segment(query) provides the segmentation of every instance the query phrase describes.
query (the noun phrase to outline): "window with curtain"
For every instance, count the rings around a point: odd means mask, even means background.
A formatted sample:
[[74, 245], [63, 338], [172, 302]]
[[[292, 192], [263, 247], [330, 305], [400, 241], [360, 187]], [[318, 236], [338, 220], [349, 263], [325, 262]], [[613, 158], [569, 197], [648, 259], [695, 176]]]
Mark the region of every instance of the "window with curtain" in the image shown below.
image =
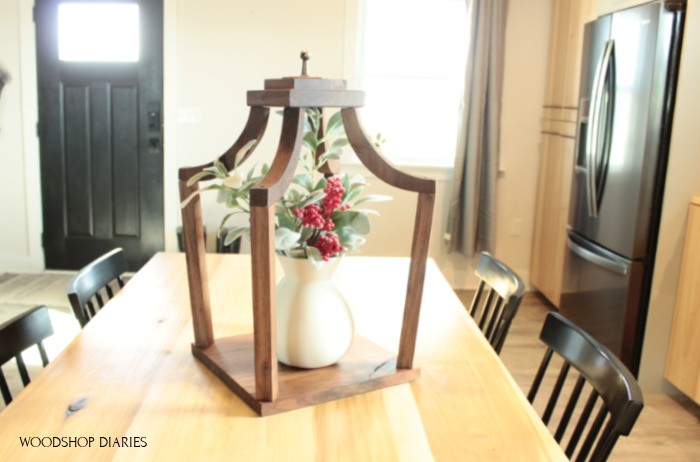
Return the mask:
[[385, 140], [381, 151], [393, 162], [400, 165], [435, 166], [453, 167], [464, 84], [464, 75], [468, 44], [467, 0], [364, 0], [360, 47], [360, 84], [366, 95], [365, 106], [360, 114], [368, 134], [380, 133]]

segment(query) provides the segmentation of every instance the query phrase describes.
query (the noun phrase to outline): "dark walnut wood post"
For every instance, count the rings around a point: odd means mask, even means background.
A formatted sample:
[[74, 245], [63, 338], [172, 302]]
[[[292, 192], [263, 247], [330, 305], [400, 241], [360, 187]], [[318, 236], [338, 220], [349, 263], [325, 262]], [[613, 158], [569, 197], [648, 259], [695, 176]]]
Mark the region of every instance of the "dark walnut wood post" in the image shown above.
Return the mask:
[[275, 330], [275, 307], [274, 216], [275, 203], [281, 199], [292, 180], [300, 154], [303, 135], [304, 120], [300, 113], [300, 109], [287, 107], [284, 111], [283, 125], [278, 150], [268, 173], [260, 185], [251, 190], [251, 250], [253, 289], [254, 339], [256, 398], [263, 401], [274, 401], [277, 397], [277, 364]]
[[[355, 108], [363, 106], [363, 92], [346, 90], [345, 80], [332, 80], [308, 77], [305, 73], [299, 77], [266, 80], [264, 90], [248, 92], [247, 101], [251, 109], [247, 124], [236, 142], [218, 159], [231, 171], [236, 153], [251, 140], [259, 141], [264, 133], [271, 107], [284, 107], [282, 130], [275, 158], [262, 183], [251, 191], [251, 257], [254, 330], [252, 334], [217, 339], [213, 338], [200, 204], [196, 197], [182, 210], [183, 226], [195, 341], [192, 347], [193, 354], [243, 400], [260, 415], [268, 415], [320, 403], [414, 380], [419, 376], [419, 370], [413, 367], [413, 363], [435, 195], [435, 181], [402, 173], [380, 154], [362, 128]], [[381, 180], [398, 188], [418, 193], [418, 198], [401, 336], [397, 355], [357, 335], [350, 350], [338, 365], [305, 371], [278, 364], [275, 341], [275, 316], [274, 207], [291, 183], [300, 156], [306, 108], [319, 108], [322, 112], [321, 131], [325, 129], [325, 108], [340, 108], [349, 144], [364, 165]], [[211, 164], [179, 169], [180, 193], [182, 201], [199, 188], [197, 183], [187, 187], [186, 180]], [[321, 171], [327, 176], [338, 173], [340, 163], [334, 162]], [[305, 70], [309, 54], [302, 53]]]
[[413, 361], [426, 264], [428, 253], [436, 185], [434, 180], [412, 176], [400, 171], [378, 152], [362, 128], [356, 110], [352, 108], [342, 109], [342, 118], [349, 143], [363, 164], [380, 179], [389, 184], [398, 188], [419, 193], [415, 221], [411, 253], [411, 260], [402, 328], [397, 363], [397, 367], [403, 369], [411, 369]]
[[[210, 306], [201, 209], [201, 203], [198, 195], [189, 204], [181, 210], [183, 226], [183, 236], [188, 272], [188, 280], [195, 341], [194, 346], [201, 348], [208, 347], [214, 342]], [[247, 144], [253, 140], [260, 140], [264, 134], [269, 115], [269, 109], [264, 107], [253, 107], [250, 111], [249, 117], [242, 133], [233, 145], [223, 154], [218, 158], [229, 170], [233, 169], [236, 154]], [[199, 189], [198, 183], [187, 186], [188, 181], [192, 176], [213, 165], [213, 162], [199, 166], [180, 168], [178, 173], [180, 197], [182, 202]], [[247, 157], [252, 153], [254, 147], [247, 153]]]

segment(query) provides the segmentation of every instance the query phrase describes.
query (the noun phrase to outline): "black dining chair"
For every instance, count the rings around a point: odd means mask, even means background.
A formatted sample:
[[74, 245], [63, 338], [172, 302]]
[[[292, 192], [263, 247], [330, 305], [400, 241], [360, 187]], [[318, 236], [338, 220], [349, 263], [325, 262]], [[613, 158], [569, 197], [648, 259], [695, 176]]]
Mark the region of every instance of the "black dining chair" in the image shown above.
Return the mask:
[[511, 325], [520, 305], [525, 289], [525, 285], [519, 276], [509, 267], [487, 252], [482, 252], [475, 272], [480, 282], [469, 309], [469, 313], [478, 325], [498, 355], [502, 348]]
[[127, 264], [123, 248], [116, 248], [93, 261], [79, 271], [67, 286], [67, 295], [74, 313], [82, 328], [94, 317], [107, 301], [111, 299], [125, 284], [124, 275], [127, 271]]
[[[22, 355], [24, 351], [34, 346], [38, 348], [44, 368], [49, 363], [43, 340], [54, 334], [47, 307], [42, 305], [18, 315], [0, 325], [0, 365], [4, 365], [14, 358], [23, 384], [25, 388], [30, 382], [29, 374]], [[12, 401], [11, 391], [2, 369], [0, 369], [0, 390], [6, 405]]]
[[[557, 312], [549, 312], [546, 318], [540, 336], [547, 349], [528, 395], [528, 400], [533, 403], [542, 384], [547, 381], [548, 369], [556, 372], [556, 366], [549, 367], [555, 352], [558, 356], [561, 366], [541, 417], [546, 425], [556, 425], [555, 440], [561, 444], [566, 439], [565, 453], [573, 461], [606, 461], [619, 437], [629, 435], [643, 407], [643, 396], [636, 379], [614, 354], [590, 335]], [[578, 403], [585, 389], [589, 396], [585, 403]], [[585, 432], [585, 437], [580, 447], [581, 438]], [[578, 450], [577, 457], [573, 459], [573, 455]], [[574, 373], [569, 373], [573, 367]]]

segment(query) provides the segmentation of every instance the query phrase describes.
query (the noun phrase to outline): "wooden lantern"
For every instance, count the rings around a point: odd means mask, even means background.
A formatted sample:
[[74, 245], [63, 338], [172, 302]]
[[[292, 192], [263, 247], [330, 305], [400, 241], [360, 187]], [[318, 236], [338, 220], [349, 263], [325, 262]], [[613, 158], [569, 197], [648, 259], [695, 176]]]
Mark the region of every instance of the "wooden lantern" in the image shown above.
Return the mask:
[[[197, 195], [182, 211], [183, 227], [195, 342], [192, 346], [193, 355], [260, 415], [268, 415], [337, 399], [414, 380], [419, 376], [419, 369], [412, 367], [428, 250], [435, 194], [435, 181], [402, 173], [379, 153], [361, 127], [356, 110], [363, 105], [364, 92], [347, 90], [345, 81], [308, 77], [306, 70], [307, 53], [302, 52], [302, 76], [265, 80], [264, 90], [247, 92], [247, 102], [251, 112], [239, 138], [219, 159], [229, 171], [233, 169], [236, 153], [249, 142], [256, 140], [250, 155], [265, 132], [270, 107], [284, 107], [282, 129], [278, 149], [269, 171], [259, 186], [251, 191], [251, 256], [254, 332], [243, 336], [214, 339], [211, 316], [200, 201]], [[348, 142], [362, 163], [378, 178], [392, 186], [418, 194], [404, 313], [397, 356], [357, 335], [350, 350], [337, 365], [311, 370], [302, 370], [278, 364], [275, 343], [275, 317], [274, 206], [290, 185], [301, 152], [306, 108], [336, 108], [340, 108]], [[199, 188], [197, 183], [187, 187], [188, 179], [213, 163], [179, 169], [180, 200], [184, 200]], [[338, 174], [339, 162], [326, 164], [324, 174]]]

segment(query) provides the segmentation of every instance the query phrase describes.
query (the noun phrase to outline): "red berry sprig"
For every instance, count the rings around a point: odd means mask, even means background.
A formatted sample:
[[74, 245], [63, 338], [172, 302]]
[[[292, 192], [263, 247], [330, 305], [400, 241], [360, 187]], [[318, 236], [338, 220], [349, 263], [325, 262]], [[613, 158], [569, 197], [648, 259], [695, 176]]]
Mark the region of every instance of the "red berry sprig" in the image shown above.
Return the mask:
[[301, 220], [301, 227], [308, 227], [320, 230], [326, 226], [326, 220], [320, 213], [319, 206], [315, 204], [311, 204], [301, 209], [297, 208], [293, 210], [294, 215]]
[[345, 189], [342, 185], [340, 177], [332, 177], [328, 178], [326, 187], [324, 189], [325, 194], [326, 194], [322, 200], [321, 209], [321, 214], [325, 217], [330, 217], [336, 209], [340, 207], [342, 203], [342, 197], [345, 192]]
[[340, 245], [338, 237], [335, 233], [329, 232], [328, 233], [318, 236], [314, 243], [310, 245], [318, 249], [324, 261], [328, 261], [332, 257], [341, 252], [345, 251], [345, 246]]
[[335, 210], [347, 211], [350, 207], [350, 204], [342, 205], [343, 199], [343, 195], [345, 191], [340, 177], [330, 177], [327, 181], [324, 191], [325, 195], [321, 201], [320, 206], [316, 204], [307, 205], [303, 209], [295, 208], [292, 213], [301, 221], [301, 227], [307, 227], [316, 230], [310, 238], [306, 241], [309, 246], [314, 247], [318, 249], [324, 261], [328, 261], [329, 259], [337, 254], [346, 250], [344, 246], [340, 245], [338, 235], [332, 232], [335, 225], [331, 217]]

